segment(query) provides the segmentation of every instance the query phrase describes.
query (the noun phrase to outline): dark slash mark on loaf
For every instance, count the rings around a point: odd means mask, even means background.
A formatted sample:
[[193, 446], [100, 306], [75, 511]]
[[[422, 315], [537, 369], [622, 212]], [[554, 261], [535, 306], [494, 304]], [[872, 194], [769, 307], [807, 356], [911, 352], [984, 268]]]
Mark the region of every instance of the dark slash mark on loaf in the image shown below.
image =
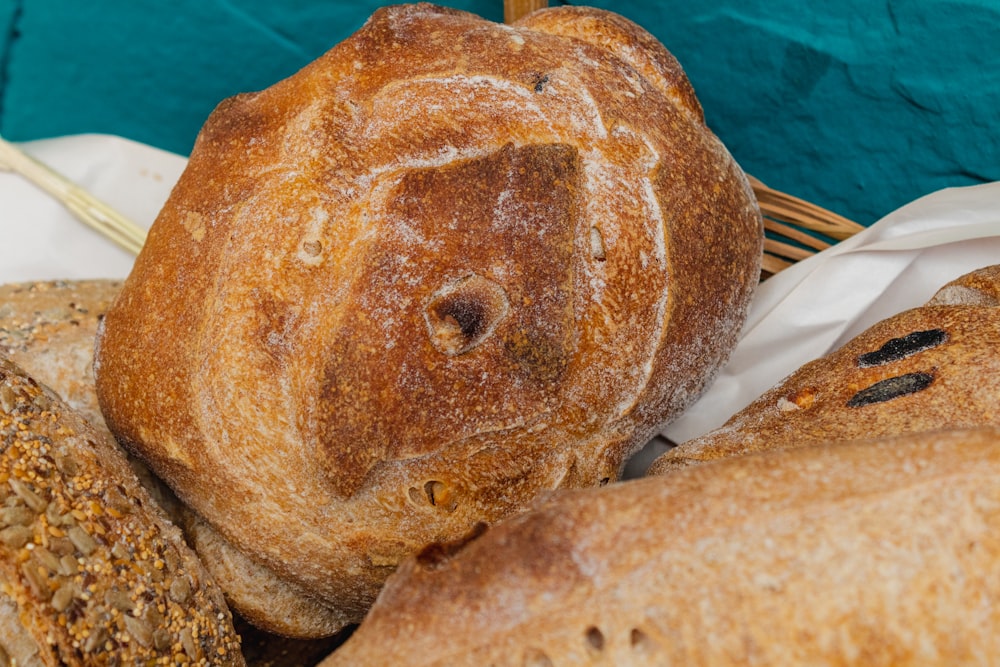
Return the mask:
[[930, 373], [917, 372], [886, 379], [876, 383], [856, 393], [847, 403], [847, 407], [862, 407], [868, 405], [888, 401], [906, 395], [919, 392], [929, 387], [936, 377]]
[[914, 332], [902, 337], [892, 339], [888, 341], [877, 350], [858, 356], [857, 365], [862, 368], [872, 367], [891, 363], [939, 345], [947, 340], [947, 333], [939, 329]]

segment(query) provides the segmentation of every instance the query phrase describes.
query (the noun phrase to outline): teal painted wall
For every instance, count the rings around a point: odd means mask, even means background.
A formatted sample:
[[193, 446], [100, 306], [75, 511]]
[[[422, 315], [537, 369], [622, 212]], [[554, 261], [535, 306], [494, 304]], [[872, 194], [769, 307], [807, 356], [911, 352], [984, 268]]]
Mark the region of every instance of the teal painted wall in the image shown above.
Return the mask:
[[[620, 12], [649, 29], [678, 57], [694, 83], [710, 124], [747, 171], [774, 186], [868, 224], [910, 200], [942, 187], [1000, 179], [1000, 0], [906, 0], [818, 2], [741, 0], [689, 1], [593, 0], [593, 4]], [[171, 2], [108, 0], [0, 0], [0, 132], [10, 140], [24, 140], [85, 132], [114, 133], [185, 155], [204, 119], [218, 101], [237, 92], [260, 89], [298, 69], [358, 28], [380, 1], [175, 0]], [[470, 0], [444, 3], [501, 21], [502, 2]]]

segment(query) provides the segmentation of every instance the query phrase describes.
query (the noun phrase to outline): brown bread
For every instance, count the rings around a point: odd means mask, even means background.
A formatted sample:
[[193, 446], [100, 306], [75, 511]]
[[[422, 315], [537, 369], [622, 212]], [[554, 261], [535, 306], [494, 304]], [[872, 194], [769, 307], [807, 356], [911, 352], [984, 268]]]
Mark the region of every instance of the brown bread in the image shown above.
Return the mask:
[[942, 287], [928, 303], [879, 322], [831, 354], [804, 365], [714, 431], [667, 451], [653, 462], [647, 474], [657, 474], [703, 461], [765, 449], [782, 448], [842, 439], [882, 436], [919, 431], [1000, 425], [1000, 269], [998, 265], [971, 272]]
[[993, 430], [917, 434], [878, 441], [859, 441], [734, 457], [606, 487], [564, 493], [462, 545], [442, 545], [405, 562], [389, 581], [360, 629], [321, 666], [512, 666], [613, 665], [617, 667], [671, 665], [724, 667], [789, 665], [876, 666], [991, 664], [1000, 653], [1000, 580], [994, 575], [1000, 547], [1000, 432]]
[[[100, 414], [95, 391], [92, 366], [94, 342], [98, 325], [121, 287], [119, 280], [59, 280], [0, 285], [0, 354], [7, 354], [25, 373], [62, 397], [87, 420], [102, 437], [111, 439]], [[303, 605], [302, 593], [283, 594], [287, 585], [231, 547], [220, 535], [186, 507], [138, 459], [125, 455], [139, 481], [155, 502], [181, 530], [210, 575], [217, 583], [224, 580], [227, 601], [234, 602], [250, 619], [266, 608], [273, 627], [280, 618], [287, 618], [297, 629], [308, 626], [318, 615]], [[249, 667], [314, 664], [333, 648], [339, 640], [310, 641], [290, 639], [262, 631], [237, 618], [237, 629], [242, 641], [243, 654]], [[311, 623], [324, 623], [325, 616]]]
[[94, 387], [93, 366], [93, 348], [98, 325], [121, 288], [120, 280], [57, 280], [5, 284], [0, 286], [0, 352], [27, 371], [33, 378], [49, 387], [95, 426], [104, 426]]
[[298, 629], [306, 637], [359, 621], [398, 562], [430, 542], [457, 537], [479, 522], [497, 522], [552, 488], [596, 485], [617, 479], [626, 458], [700, 393], [732, 349], [759, 275], [762, 219], [745, 176], [710, 129], [678, 62], [643, 29], [612, 13], [580, 7], [553, 7], [506, 27], [454, 10], [422, 4], [380, 8], [358, 32], [294, 76], [260, 92], [221, 103], [200, 133], [187, 168], [155, 224], [98, 340], [97, 384], [102, 410], [116, 436], [144, 459], [219, 535], [316, 609], [326, 608], [325, 623]]

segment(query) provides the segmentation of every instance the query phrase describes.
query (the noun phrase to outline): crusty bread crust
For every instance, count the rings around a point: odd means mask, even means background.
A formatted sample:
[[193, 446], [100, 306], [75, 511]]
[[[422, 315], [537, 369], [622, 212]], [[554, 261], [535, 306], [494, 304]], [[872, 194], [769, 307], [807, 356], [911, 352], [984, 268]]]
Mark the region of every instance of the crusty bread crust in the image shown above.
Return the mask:
[[663, 453], [649, 468], [648, 474], [659, 474], [707, 460], [765, 449], [785, 448], [833, 440], [883, 436], [909, 432], [1000, 425], [1000, 264], [970, 272], [943, 286], [928, 303], [879, 322], [832, 353], [808, 363], [731, 418], [724, 426]]
[[612, 665], [765, 666], [781, 665], [872, 666], [990, 664], [1000, 652], [1000, 580], [994, 575], [1000, 544], [1000, 431], [994, 430], [916, 434], [878, 441], [859, 441], [734, 457], [606, 487], [561, 493], [532, 511], [496, 526], [463, 546], [441, 547], [406, 561], [389, 581], [364, 623], [322, 667], [379, 665], [432, 666]]
[[99, 279], [95, 280], [63, 280], [0, 284], [0, 352], [24, 369], [36, 380], [51, 388], [73, 408], [79, 411], [91, 423], [99, 427], [104, 425], [94, 387], [93, 360], [94, 341], [99, 323], [122, 287], [121, 280]]
[[[111, 439], [99, 410], [93, 378], [93, 351], [97, 327], [121, 287], [121, 281], [97, 279], [30, 282], [0, 285], [0, 354], [6, 353], [28, 375], [56, 393], [75, 409], [104, 437]], [[172, 492], [137, 459], [126, 454], [129, 465], [154, 502], [182, 532], [213, 579], [223, 581], [228, 607], [250, 619], [266, 618], [272, 629], [294, 628], [291, 634], [315, 636], [332, 634], [328, 612], [312, 613], [309, 598], [295, 588], [290, 595], [284, 591], [291, 586], [234, 548], [202, 519], [177, 499]], [[247, 661], [249, 665], [305, 664], [332, 643], [297, 641], [275, 636], [243, 624], [240, 635], [249, 634], [253, 658]], [[13, 616], [6, 635], [13, 641], [15, 627], [24, 631]], [[25, 656], [16, 664], [25, 665]]]
[[144, 664], [166, 659], [173, 664], [243, 665], [239, 642], [220, 589], [211, 580], [174, 525], [170, 523], [136, 479], [125, 458], [109, 438], [5, 357], [0, 356], [0, 629], [0, 646], [7, 657], [25, 664], [55, 665]]
[[360, 620], [397, 562], [432, 541], [457, 537], [479, 521], [496, 522], [550, 488], [597, 485], [616, 479], [626, 458], [700, 393], [734, 346], [759, 274], [762, 233], [759, 209], [743, 173], [708, 127], [679, 64], [650, 34], [620, 17], [594, 9], [562, 7], [538, 12], [514, 26], [496, 25], [463, 12], [419, 4], [380, 8], [357, 33], [294, 76], [261, 92], [223, 102], [205, 124], [183, 175], [158, 219], [98, 338], [97, 382], [101, 405], [111, 428], [229, 542], [281, 578], [320, 597], [335, 623]]

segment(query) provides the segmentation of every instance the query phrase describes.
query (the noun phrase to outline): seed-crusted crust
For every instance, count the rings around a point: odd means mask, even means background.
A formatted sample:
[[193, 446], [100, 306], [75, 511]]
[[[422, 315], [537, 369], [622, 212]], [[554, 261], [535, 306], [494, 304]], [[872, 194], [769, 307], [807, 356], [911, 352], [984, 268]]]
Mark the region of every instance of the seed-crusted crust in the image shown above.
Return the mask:
[[5, 357], [0, 357], [0, 618], [0, 643], [8, 658], [22, 664], [59, 665], [154, 664], [243, 665], [238, 637], [222, 595], [184, 542], [178, 529], [168, 521], [139, 483], [122, 454], [107, 437]]
[[761, 450], [799, 446], [831, 440], [881, 436], [920, 431], [1000, 425], [1000, 265], [975, 270], [943, 286], [927, 304], [880, 321], [832, 353], [808, 363], [732, 417], [724, 426], [665, 452], [652, 463], [647, 474], [660, 474], [704, 461]]
[[837, 443], [735, 457], [602, 488], [560, 492], [538, 508], [492, 528], [464, 545], [438, 549], [406, 561], [389, 581], [361, 627], [321, 667], [398, 665], [408, 667], [611, 665], [618, 667], [811, 665], [887, 667], [991, 663], [1000, 650], [1000, 580], [994, 575], [1000, 546], [1000, 431], [913, 433], [884, 440]]
[[97, 392], [110, 427], [232, 545], [329, 606], [334, 624], [360, 620], [386, 577], [406, 554], [521, 510], [530, 499], [552, 488], [595, 485], [617, 478], [625, 458], [699, 394], [733, 347], [760, 272], [760, 212], [744, 175], [711, 131], [677, 61], [644, 30], [616, 15], [590, 8], [552, 7], [505, 27], [462, 12], [419, 4], [380, 8], [361, 30], [302, 71], [264, 91], [227, 100], [212, 114], [98, 338]]

